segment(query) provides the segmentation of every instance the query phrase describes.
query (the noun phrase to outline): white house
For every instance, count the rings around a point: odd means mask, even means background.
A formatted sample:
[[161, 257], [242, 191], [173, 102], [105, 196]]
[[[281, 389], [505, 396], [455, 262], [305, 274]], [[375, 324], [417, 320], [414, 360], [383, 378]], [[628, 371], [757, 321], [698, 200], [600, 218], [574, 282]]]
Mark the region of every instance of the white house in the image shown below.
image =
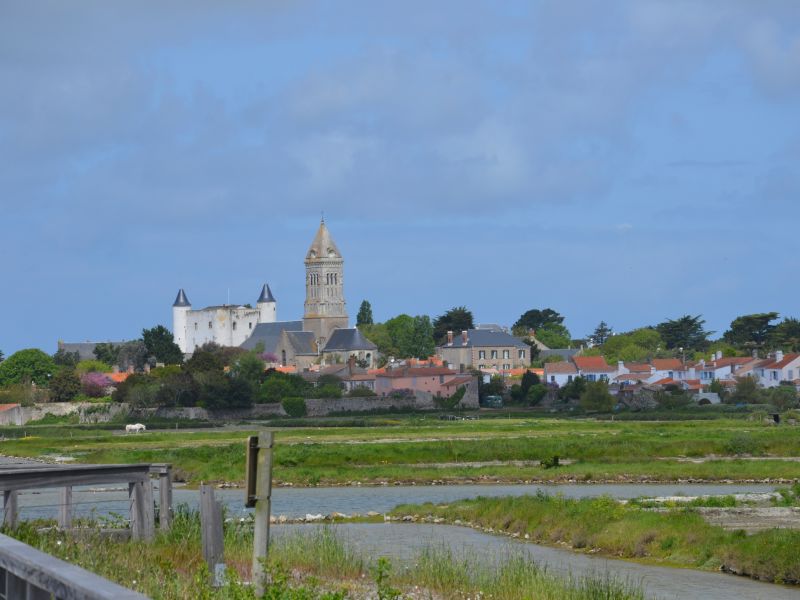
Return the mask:
[[570, 383], [574, 378], [578, 376], [578, 370], [572, 362], [566, 361], [544, 363], [544, 379], [545, 383], [558, 385], [560, 387]]
[[764, 387], [776, 387], [783, 381], [789, 381], [793, 382], [800, 378], [800, 353], [793, 353], [785, 354], [780, 350], [775, 352], [774, 356], [770, 360], [763, 362], [753, 369], [753, 374], [757, 377], [760, 384]]

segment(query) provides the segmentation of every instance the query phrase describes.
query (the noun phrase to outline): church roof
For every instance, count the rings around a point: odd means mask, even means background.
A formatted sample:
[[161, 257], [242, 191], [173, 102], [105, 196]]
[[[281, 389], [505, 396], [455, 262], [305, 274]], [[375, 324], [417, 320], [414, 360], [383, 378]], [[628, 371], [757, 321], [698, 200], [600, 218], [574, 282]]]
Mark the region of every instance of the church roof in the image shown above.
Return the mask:
[[267, 283], [263, 285], [260, 295], [256, 303], [265, 303], [270, 302], [274, 303], [276, 302], [270, 289]]
[[239, 346], [247, 350], [253, 350], [260, 342], [263, 343], [265, 353], [266, 352], [274, 353], [279, 344], [281, 336], [283, 331], [292, 332], [302, 332], [303, 326], [303, 321], [288, 321], [284, 322], [262, 323], [256, 325], [250, 337]]
[[341, 254], [323, 220], [322, 221], [306, 256], [306, 260], [311, 260], [321, 258], [342, 258]]
[[377, 351], [377, 346], [362, 335], [360, 331], [356, 328], [338, 328], [333, 330], [324, 348], [324, 352], [344, 351], [364, 350]]
[[173, 307], [184, 307], [191, 306], [191, 304], [186, 296], [185, 291], [181, 288], [178, 293], [174, 302]]

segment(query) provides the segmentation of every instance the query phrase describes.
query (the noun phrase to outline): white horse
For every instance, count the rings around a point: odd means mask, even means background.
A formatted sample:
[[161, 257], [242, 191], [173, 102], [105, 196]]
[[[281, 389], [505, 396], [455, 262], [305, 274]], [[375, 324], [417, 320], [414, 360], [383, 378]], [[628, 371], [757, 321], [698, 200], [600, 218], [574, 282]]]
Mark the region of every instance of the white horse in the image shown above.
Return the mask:
[[138, 423], [136, 424], [130, 424], [126, 425], [125, 429], [126, 433], [138, 433], [146, 431], [146, 427], [144, 424]]

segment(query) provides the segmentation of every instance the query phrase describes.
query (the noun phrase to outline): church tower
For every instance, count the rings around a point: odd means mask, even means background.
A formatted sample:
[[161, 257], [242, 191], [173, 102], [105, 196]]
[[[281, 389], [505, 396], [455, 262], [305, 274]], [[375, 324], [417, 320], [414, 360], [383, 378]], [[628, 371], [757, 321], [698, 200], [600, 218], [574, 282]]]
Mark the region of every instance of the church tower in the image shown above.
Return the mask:
[[331, 333], [335, 328], [349, 328], [343, 291], [343, 259], [325, 224], [323, 219], [305, 258], [306, 276], [306, 294], [303, 330], [313, 332], [320, 348], [323, 348]]

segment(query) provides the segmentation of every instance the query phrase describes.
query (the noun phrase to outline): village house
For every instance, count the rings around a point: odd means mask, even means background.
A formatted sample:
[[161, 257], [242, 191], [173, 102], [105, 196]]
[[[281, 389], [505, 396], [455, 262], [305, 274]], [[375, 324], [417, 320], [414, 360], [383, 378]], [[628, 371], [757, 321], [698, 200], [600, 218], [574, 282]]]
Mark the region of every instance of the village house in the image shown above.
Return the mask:
[[578, 376], [578, 370], [571, 361], [561, 361], [557, 362], [544, 363], [544, 379], [545, 383], [561, 387], [573, 381], [574, 378]]
[[786, 353], [778, 349], [770, 359], [765, 360], [753, 369], [753, 372], [761, 386], [766, 387], [775, 387], [784, 382], [800, 383], [800, 353]]
[[486, 369], [495, 369], [503, 371], [508, 371], [530, 364], [530, 347], [519, 339], [508, 333], [499, 329], [472, 329], [462, 331], [460, 335], [456, 335], [451, 331], [447, 331], [447, 340], [443, 345], [437, 348], [437, 355], [446, 362], [454, 369], [462, 371], [469, 368]]
[[579, 375], [589, 381], [608, 381], [616, 375], [616, 368], [608, 364], [603, 356], [575, 356], [572, 360], [578, 370]]
[[413, 367], [403, 366], [389, 369], [374, 374], [375, 380], [375, 392], [380, 395], [387, 395], [398, 390], [405, 390], [426, 392], [444, 397], [448, 397], [457, 390], [459, 386], [468, 384], [475, 379], [472, 375], [458, 373], [447, 367]]

